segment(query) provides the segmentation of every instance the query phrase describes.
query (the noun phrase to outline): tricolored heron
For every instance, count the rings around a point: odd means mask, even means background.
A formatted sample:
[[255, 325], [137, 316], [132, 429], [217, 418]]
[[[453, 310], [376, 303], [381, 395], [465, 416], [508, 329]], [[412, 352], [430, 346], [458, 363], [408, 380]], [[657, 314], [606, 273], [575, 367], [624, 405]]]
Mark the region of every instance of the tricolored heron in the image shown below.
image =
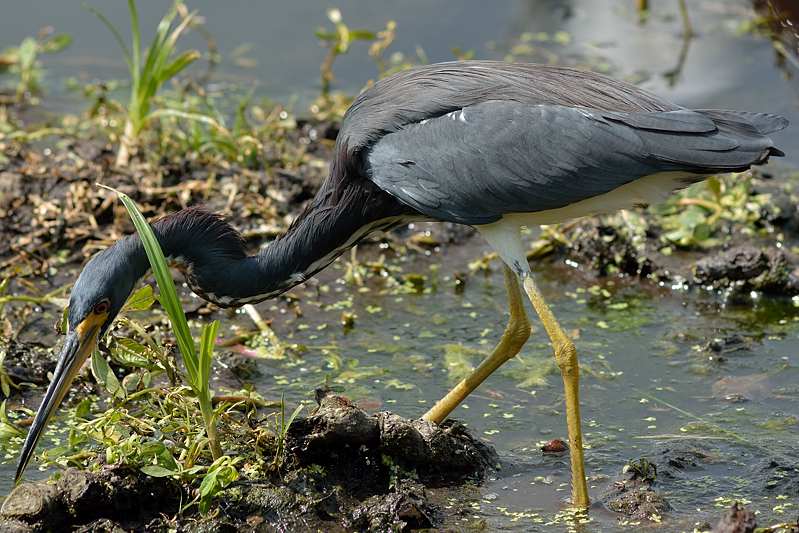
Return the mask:
[[[393, 228], [417, 220], [445, 221], [475, 226], [502, 259], [511, 317], [494, 352], [423, 416], [439, 424], [491, 373], [519, 352], [531, 333], [522, 295], [528, 296], [548, 335], [564, 382], [574, 506], [587, 507], [588, 497], [583, 461], [576, 348], [548, 307], [534, 281], [520, 235], [521, 228], [658, 202], [671, 192], [720, 172], [743, 171], [781, 153], [767, 135], [787, 127], [787, 119], [771, 114], [715, 110], [691, 110], [674, 105], [636, 87], [598, 74], [565, 67], [483, 61], [462, 61], [423, 66], [380, 80], [354, 100], [341, 125], [329, 174], [315, 198], [285, 233], [256, 256], [248, 256], [240, 235], [218, 216], [197, 208], [188, 208], [153, 223], [165, 255], [184, 264], [190, 289], [208, 301], [227, 308], [272, 298], [313, 276], [371, 232]], [[131, 234], [95, 256], [83, 268], [69, 299], [69, 332], [50, 385], [25, 441], [16, 476], [22, 475], [46, 423], [66, 393], [77, 372], [117, 314], [136, 283], [149, 268], [139, 237]]]

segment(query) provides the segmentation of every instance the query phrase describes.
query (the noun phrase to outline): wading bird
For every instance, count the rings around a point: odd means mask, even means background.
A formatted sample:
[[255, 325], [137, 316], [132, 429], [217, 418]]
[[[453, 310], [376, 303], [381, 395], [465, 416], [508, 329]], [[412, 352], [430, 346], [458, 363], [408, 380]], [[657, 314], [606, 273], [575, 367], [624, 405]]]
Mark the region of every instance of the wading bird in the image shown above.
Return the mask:
[[[424, 66], [380, 80], [354, 100], [341, 125], [329, 176], [311, 203], [284, 234], [255, 256], [248, 256], [240, 235], [217, 215], [190, 207], [152, 224], [166, 256], [183, 264], [189, 287], [202, 298], [226, 308], [273, 298], [314, 275], [368, 234], [420, 220], [445, 221], [475, 226], [502, 259], [511, 317], [497, 347], [485, 361], [423, 416], [439, 424], [491, 373], [519, 352], [531, 333], [522, 298], [525, 292], [548, 334], [564, 383], [574, 506], [586, 507], [589, 501], [584, 469], [578, 388], [578, 363], [575, 345], [556, 320], [534, 282], [520, 235], [521, 228], [658, 202], [668, 194], [719, 172], [743, 171], [781, 153], [767, 135], [788, 126], [785, 119], [776, 115], [733, 111], [684, 109], [633, 86], [598, 74], [564, 67], [482, 61], [461, 61]], [[68, 309], [69, 331], [52, 380], [26, 439], [16, 475], [21, 477], [46, 423], [63, 398], [77, 372], [118, 313], [136, 283], [149, 268], [139, 237], [131, 234], [95, 256], [85, 266], [72, 291]]]

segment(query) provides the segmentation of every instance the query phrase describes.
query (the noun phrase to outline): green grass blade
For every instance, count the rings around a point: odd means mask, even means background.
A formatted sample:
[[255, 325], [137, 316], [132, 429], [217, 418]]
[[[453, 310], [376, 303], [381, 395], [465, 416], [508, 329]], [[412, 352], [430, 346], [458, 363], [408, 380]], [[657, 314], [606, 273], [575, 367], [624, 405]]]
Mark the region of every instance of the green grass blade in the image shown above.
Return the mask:
[[[151, 87], [156, 79], [157, 65], [160, 56], [164, 51], [164, 44], [168, 37], [172, 22], [177, 14], [177, 9], [173, 6], [169, 12], [160, 20], [154, 36], [148, 49], [144, 65], [142, 69], [142, 74], [143, 78], [141, 82], [142, 87], [147, 94], [154, 95], [156, 91], [151, 91]], [[171, 49], [167, 53], [168, 56], [172, 51]]]
[[167, 81], [179, 73], [186, 68], [192, 63], [201, 57], [201, 54], [195, 50], [191, 50], [183, 53], [170, 63], [164, 67], [161, 73], [161, 77], [164, 82]]
[[285, 420], [282, 430], [282, 437], [285, 438], [292, 424], [298, 415], [302, 410], [304, 406], [300, 403], [294, 410], [287, 420]]
[[128, 65], [131, 76], [133, 76], [134, 68], [134, 64], [132, 60], [131, 52], [119, 31], [103, 13], [96, 8], [84, 2], [83, 7], [93, 14], [109, 29], [123, 52], [126, 61]]
[[141, 37], [139, 19], [135, 0], [128, 0], [128, 5], [131, 19], [130, 24], [131, 28], [132, 48], [132, 79], [134, 90], [138, 87], [140, 77], [141, 55]]
[[219, 323], [218, 319], [209, 324], [205, 324], [202, 329], [199, 356], [199, 381], [204, 392], [203, 396], [209, 396], [208, 401], [211, 397], [208, 395], [212, 361], [214, 349]]
[[168, 109], [159, 109], [149, 114], [146, 118], [148, 121], [155, 118], [166, 117], [172, 117], [184, 119], [190, 121], [206, 124], [210, 126], [219, 132], [225, 135], [230, 135], [227, 129], [221, 124], [213, 118], [207, 115], [196, 113], [187, 112], [175, 109]]
[[140, 237], [158, 285], [160, 293], [159, 299], [169, 317], [187, 372], [191, 387], [198, 393], [202, 386], [199, 380], [199, 366], [195, 347], [184, 312], [180, 303], [170, 270], [155, 234], [133, 201], [125, 194], [109, 187], [103, 186], [116, 193], [127, 210]]

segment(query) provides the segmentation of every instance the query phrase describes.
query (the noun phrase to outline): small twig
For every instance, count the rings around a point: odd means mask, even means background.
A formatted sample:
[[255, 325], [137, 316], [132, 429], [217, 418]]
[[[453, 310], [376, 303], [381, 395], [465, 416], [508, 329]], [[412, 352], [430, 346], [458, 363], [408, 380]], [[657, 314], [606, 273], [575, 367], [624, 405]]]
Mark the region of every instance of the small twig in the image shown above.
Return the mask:
[[243, 306], [243, 308], [259, 329], [263, 335], [267, 338], [274, 348], [276, 352], [275, 355], [278, 359], [284, 357], [284, 349], [277, 336], [267, 322], [263, 320], [263, 319], [253, 305], [248, 304]]

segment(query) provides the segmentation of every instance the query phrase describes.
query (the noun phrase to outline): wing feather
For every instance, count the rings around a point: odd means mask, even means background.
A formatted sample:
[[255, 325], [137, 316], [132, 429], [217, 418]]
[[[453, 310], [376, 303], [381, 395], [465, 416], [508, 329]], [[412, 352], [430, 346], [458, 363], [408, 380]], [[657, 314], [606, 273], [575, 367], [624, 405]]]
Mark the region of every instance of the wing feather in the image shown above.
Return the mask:
[[761, 162], [776, 151], [771, 140], [759, 133], [777, 120], [739, 114], [733, 118], [742, 123], [730, 128], [731, 116], [686, 110], [655, 112], [612, 112], [555, 105], [533, 105], [504, 101], [486, 101], [443, 116], [408, 125], [379, 139], [367, 154], [368, 172], [372, 181], [404, 203], [432, 218], [468, 224], [492, 223], [507, 213], [540, 211], [558, 208], [605, 193], [644, 176], [661, 172], [680, 171], [701, 174], [744, 169]]

